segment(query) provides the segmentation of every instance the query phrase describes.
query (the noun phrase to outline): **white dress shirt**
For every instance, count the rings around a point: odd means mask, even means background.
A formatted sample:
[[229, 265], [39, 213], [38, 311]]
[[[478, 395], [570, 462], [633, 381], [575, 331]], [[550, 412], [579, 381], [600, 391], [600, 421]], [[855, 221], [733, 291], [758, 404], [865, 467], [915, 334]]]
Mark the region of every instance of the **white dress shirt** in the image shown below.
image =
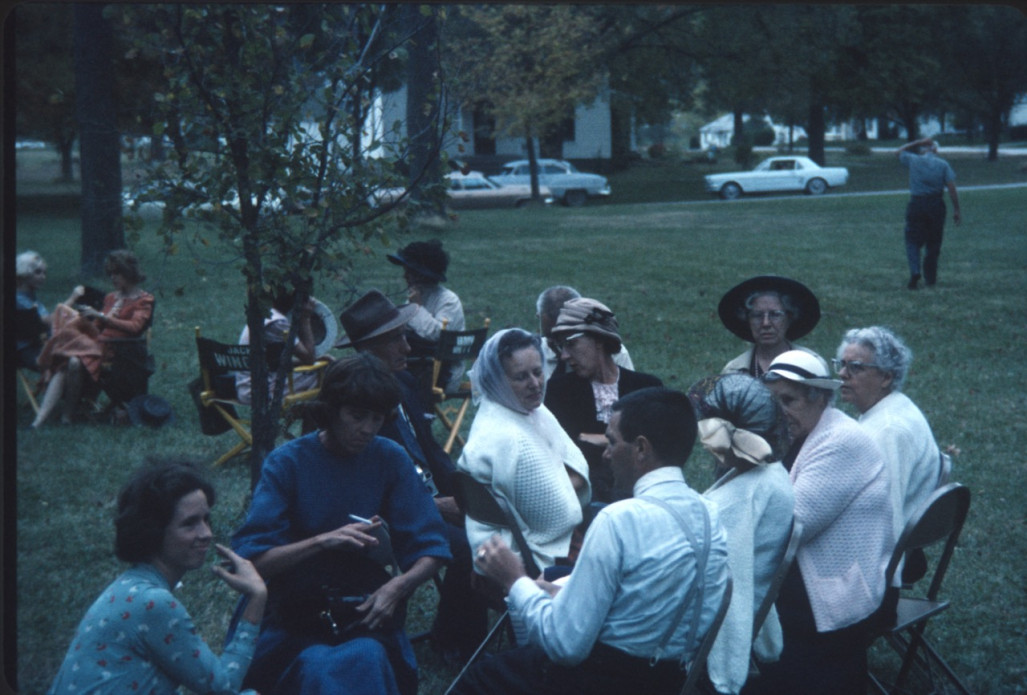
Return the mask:
[[[634, 498], [619, 501], [604, 508], [590, 525], [574, 568], [565, 586], [553, 598], [526, 576], [516, 581], [506, 599], [519, 644], [539, 644], [552, 661], [570, 666], [582, 662], [598, 641], [640, 658], [652, 658], [696, 577], [696, 554], [675, 517], [654, 503], [636, 498], [643, 496], [660, 498], [685, 517], [699, 542], [703, 543], [703, 504], [710, 511], [711, 540], [705, 575], [706, 584], [698, 630], [702, 636], [710, 627], [726, 586], [728, 574], [726, 538], [714, 506], [685, 484], [681, 468], [664, 466], [641, 477], [634, 486]], [[693, 654], [700, 640], [689, 634], [695, 605], [685, 611], [664, 651], [663, 658], [678, 660]]]

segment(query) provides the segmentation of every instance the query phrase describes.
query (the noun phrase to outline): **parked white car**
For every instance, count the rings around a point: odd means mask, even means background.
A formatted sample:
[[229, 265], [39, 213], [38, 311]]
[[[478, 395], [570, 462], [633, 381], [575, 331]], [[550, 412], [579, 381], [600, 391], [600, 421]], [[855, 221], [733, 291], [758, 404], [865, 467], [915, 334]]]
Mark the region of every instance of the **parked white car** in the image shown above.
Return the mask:
[[[611, 189], [607, 179], [599, 175], [579, 171], [570, 162], [554, 159], [538, 159], [539, 183], [548, 187], [556, 200], [573, 207], [582, 206], [589, 197], [611, 196]], [[505, 164], [501, 174], [491, 177], [493, 181], [502, 185], [521, 184], [530, 184], [530, 166], [528, 160], [515, 160]]]
[[[472, 171], [466, 174], [455, 172], [446, 175], [449, 184], [448, 193], [450, 205], [455, 209], [463, 209], [497, 207], [521, 207], [531, 200], [531, 184], [517, 184], [501, 185], [478, 171]], [[549, 204], [553, 202], [553, 195], [548, 187], [540, 184], [540, 194], [544, 203]]]
[[751, 171], [705, 175], [706, 188], [708, 192], [718, 194], [721, 198], [730, 200], [738, 198], [743, 194], [790, 191], [802, 191], [811, 195], [821, 195], [830, 188], [845, 185], [850, 177], [846, 167], [821, 167], [807, 157], [797, 156], [781, 156], [766, 159]]

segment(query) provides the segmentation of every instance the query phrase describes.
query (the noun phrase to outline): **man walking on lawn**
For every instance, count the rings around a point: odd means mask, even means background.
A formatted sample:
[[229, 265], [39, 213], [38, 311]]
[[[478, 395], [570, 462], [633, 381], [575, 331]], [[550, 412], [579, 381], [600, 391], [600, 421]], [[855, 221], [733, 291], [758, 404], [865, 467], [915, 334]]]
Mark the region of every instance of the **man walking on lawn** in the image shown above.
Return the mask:
[[[905, 244], [910, 272], [909, 289], [916, 290], [921, 276], [920, 249], [925, 248], [922, 276], [927, 286], [935, 286], [946, 211], [942, 193], [947, 188], [953, 207], [953, 222], [958, 225], [961, 220], [960, 207], [953, 168], [944, 160], [937, 156], [938, 146], [931, 138], [927, 137], [903, 145], [896, 152], [901, 164], [909, 170], [909, 182], [911, 198], [906, 210]], [[910, 151], [919, 149], [919, 154]]]

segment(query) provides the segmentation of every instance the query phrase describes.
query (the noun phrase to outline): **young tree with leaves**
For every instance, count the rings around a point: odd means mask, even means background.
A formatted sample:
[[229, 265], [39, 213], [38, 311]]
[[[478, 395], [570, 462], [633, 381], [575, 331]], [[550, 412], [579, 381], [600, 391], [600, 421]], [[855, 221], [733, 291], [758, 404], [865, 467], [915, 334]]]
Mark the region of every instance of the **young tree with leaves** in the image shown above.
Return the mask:
[[[170, 137], [175, 153], [153, 169], [149, 186], [137, 201], [159, 200], [165, 204], [160, 231], [171, 253], [185, 245], [216, 248], [219, 262], [240, 266], [246, 285], [246, 322], [251, 337], [252, 423], [251, 479], [255, 485], [264, 456], [274, 447], [293, 340], [291, 333], [277, 367], [274, 389], [269, 391], [263, 321], [278, 290], [298, 288], [296, 307], [306, 304], [305, 287], [318, 272], [343, 270], [351, 253], [370, 250], [371, 240], [386, 241], [386, 216], [392, 206], [373, 203], [383, 189], [404, 186], [419, 173], [409, 171], [410, 153], [398, 123], [385, 125], [385, 133], [375, 133], [369, 118], [377, 88], [402, 74], [401, 50], [418, 28], [399, 21], [397, 5], [318, 4], [126, 5], [109, 8], [141, 58], [161, 63], [167, 84], [153, 97], [159, 114], [154, 135]], [[424, 102], [437, 142], [441, 139], [441, 101], [437, 93]]]
[[589, 102], [597, 95], [604, 76], [596, 65], [600, 47], [597, 41], [597, 25], [590, 14], [573, 5], [505, 5], [457, 5], [445, 29], [444, 56], [452, 87], [465, 103], [482, 102], [496, 119], [499, 131], [524, 140], [530, 166], [532, 198], [540, 199], [535, 139], [544, 139], [573, 116], [575, 107]]

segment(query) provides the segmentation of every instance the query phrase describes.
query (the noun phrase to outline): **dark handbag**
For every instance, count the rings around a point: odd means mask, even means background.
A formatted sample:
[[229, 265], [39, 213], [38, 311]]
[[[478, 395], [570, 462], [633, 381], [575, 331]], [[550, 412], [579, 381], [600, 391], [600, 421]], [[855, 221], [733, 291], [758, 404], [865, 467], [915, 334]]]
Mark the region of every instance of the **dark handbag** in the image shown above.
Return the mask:
[[[356, 610], [370, 595], [393, 576], [382, 566], [362, 555], [340, 552], [325, 552], [298, 565], [285, 575], [275, 579], [270, 588], [270, 609], [276, 621], [291, 632], [312, 637], [325, 644], [338, 644], [368, 631], [359, 623], [366, 614]], [[389, 627], [402, 624], [405, 619], [405, 606], [395, 612]]]

